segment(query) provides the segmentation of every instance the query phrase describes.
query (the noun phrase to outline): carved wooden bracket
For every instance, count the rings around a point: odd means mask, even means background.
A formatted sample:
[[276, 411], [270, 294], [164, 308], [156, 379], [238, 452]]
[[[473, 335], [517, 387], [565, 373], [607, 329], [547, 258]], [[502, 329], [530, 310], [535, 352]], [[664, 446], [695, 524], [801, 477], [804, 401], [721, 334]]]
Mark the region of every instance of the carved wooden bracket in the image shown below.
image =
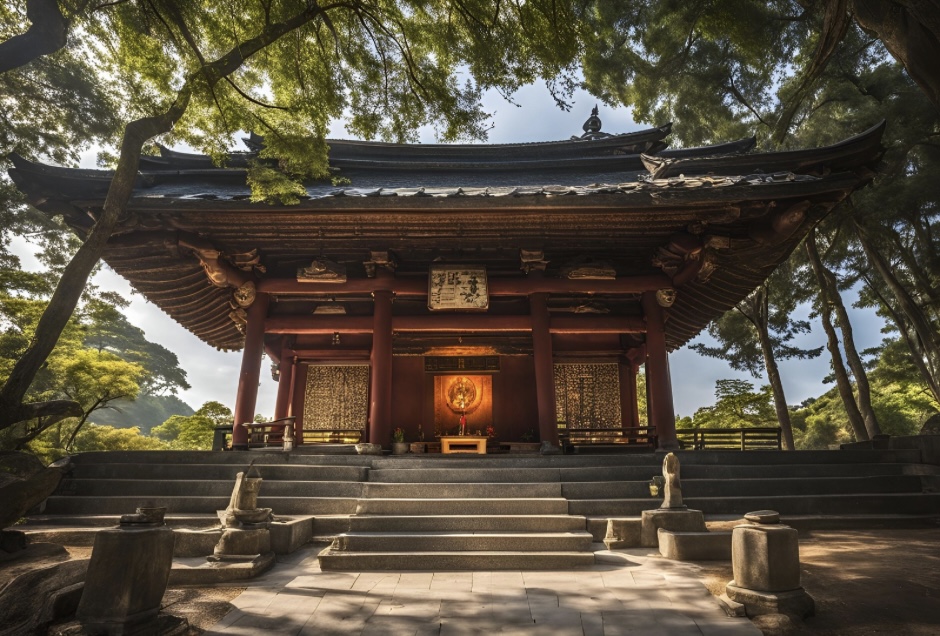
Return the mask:
[[210, 282], [216, 287], [241, 287], [250, 281], [250, 276], [223, 259], [222, 252], [209, 242], [194, 236], [181, 234], [177, 242], [180, 247], [191, 250], [202, 265]]
[[377, 268], [382, 268], [390, 272], [394, 273], [398, 265], [397, 259], [393, 253], [387, 250], [370, 250], [370, 259], [363, 262], [366, 271], [367, 277], [374, 278], [376, 275]]
[[666, 245], [659, 248], [652, 260], [653, 265], [662, 269], [672, 280], [675, 286], [681, 286], [699, 274], [704, 263], [704, 245], [700, 238], [685, 232], [674, 234]]
[[754, 222], [749, 229], [749, 236], [756, 242], [763, 245], [776, 244], [786, 240], [796, 232], [805, 219], [812, 204], [809, 200], [804, 200], [782, 209], [777, 210], [771, 213], [764, 218]]
[[265, 271], [256, 250], [247, 253], [225, 256], [209, 242], [190, 234], [181, 234], [177, 240], [177, 247], [190, 250], [202, 265], [211, 284], [221, 288], [234, 288], [230, 305], [232, 309], [228, 315], [240, 333], [244, 334], [247, 321], [246, 309], [254, 303], [256, 296], [256, 285], [250, 272], [254, 270]]
[[549, 261], [545, 259], [543, 250], [534, 250], [520, 249], [521, 270], [527, 273], [534, 271], [544, 271], [549, 263]]

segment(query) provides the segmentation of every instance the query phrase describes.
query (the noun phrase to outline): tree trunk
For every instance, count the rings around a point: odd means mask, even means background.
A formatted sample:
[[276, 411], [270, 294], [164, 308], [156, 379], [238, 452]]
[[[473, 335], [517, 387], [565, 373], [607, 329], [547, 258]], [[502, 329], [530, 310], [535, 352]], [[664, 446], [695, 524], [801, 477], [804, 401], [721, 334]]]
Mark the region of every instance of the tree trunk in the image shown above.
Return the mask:
[[866, 370], [855, 346], [853, 330], [833, 273], [825, 266], [820, 257], [816, 243], [817, 230], [813, 229], [805, 241], [806, 249], [820, 288], [820, 301], [835, 310], [837, 323], [842, 333], [842, 342], [848, 363], [856, 382], [857, 400], [856, 404], [864, 422], [869, 437], [880, 434], [881, 430], [871, 403], [871, 392]]
[[776, 415], [782, 431], [785, 450], [795, 450], [791, 420], [779, 371], [775, 358], [768, 325], [768, 295], [766, 286], [762, 286], [756, 294], [751, 298], [752, 316], [752, 321], [757, 328], [758, 336], [773, 396]]
[[258, 36], [243, 42], [215, 61], [203, 65], [188, 77], [172, 105], [163, 114], [130, 122], [125, 129], [118, 165], [108, 191], [102, 212], [82, 246], [66, 267], [53, 295], [39, 322], [33, 339], [25, 353], [16, 363], [0, 392], [0, 431], [23, 420], [23, 399], [36, 374], [53, 349], [79, 300], [92, 270], [99, 260], [114, 228], [126, 207], [134, 188], [142, 147], [152, 137], [169, 132], [186, 110], [196, 85], [206, 85], [210, 88], [239, 68], [245, 60], [284, 35], [315, 19], [323, 12], [319, 6], [311, 4], [302, 11], [282, 22], [266, 25]]
[[925, 354], [916, 335], [912, 334], [912, 330], [904, 315], [896, 310], [868, 276], [862, 276], [863, 279], [868, 287], [879, 300], [884, 308], [891, 314], [892, 318], [908, 347], [913, 362], [930, 391], [936, 401], [940, 403], [940, 385], [925, 362]]
[[[820, 316], [827, 338], [827, 348], [830, 353], [833, 369], [839, 393], [845, 407], [846, 413], [855, 436], [856, 441], [864, 441], [870, 439], [862, 416], [859, 410], [842, 356], [837, 335], [832, 322], [831, 308], [820, 291]], [[809, 245], [813, 238], [806, 242], [808, 253], [810, 250]]]
[[69, 25], [55, 0], [28, 0], [26, 4], [26, 15], [32, 24], [26, 32], [12, 37], [0, 43], [0, 74], [18, 68], [44, 55], [50, 54], [64, 47], [67, 41]]
[[866, 232], [856, 221], [854, 225], [856, 233], [865, 251], [866, 255], [898, 302], [898, 309], [903, 313], [917, 337], [923, 350], [924, 360], [929, 370], [931, 377], [937, 378], [938, 364], [940, 360], [940, 347], [937, 340], [937, 335], [921, 308], [897, 278], [884, 258], [872, 243]]
[[910, 76], [920, 87], [935, 106], [940, 108], [940, 71], [936, 61], [940, 58], [940, 4], [937, 0], [853, 0], [851, 10], [856, 20], [863, 29], [876, 35], [890, 52], [905, 68]]

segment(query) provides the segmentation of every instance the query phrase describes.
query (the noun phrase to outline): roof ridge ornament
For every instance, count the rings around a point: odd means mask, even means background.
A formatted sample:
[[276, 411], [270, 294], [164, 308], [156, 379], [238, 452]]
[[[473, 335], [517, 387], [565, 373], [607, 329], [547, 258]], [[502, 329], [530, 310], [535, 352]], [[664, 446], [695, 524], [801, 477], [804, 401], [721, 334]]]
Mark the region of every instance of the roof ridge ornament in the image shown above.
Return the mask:
[[601, 132], [602, 122], [598, 115], [598, 108], [596, 104], [591, 111], [591, 116], [585, 122], [582, 127], [584, 133], [580, 136], [572, 136], [571, 140], [592, 140], [612, 137], [612, 134]]

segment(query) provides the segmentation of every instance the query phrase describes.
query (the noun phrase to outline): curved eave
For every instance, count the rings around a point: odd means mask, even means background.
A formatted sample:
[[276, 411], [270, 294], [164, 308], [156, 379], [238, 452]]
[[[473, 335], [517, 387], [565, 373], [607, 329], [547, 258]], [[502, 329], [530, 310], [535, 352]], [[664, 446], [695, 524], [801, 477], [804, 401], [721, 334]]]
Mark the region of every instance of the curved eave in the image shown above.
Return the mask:
[[[255, 248], [269, 261], [296, 260], [309, 254], [310, 236], [317, 236], [325, 254], [343, 249], [367, 255], [370, 247], [380, 243], [392, 249], [430, 249], [453, 234], [455, 219], [460, 219], [463, 247], [512, 247], [537, 231], [545, 251], [629, 249], [635, 274], [656, 273], [648, 263], [658, 247], [694, 221], [710, 221], [710, 231], [736, 237], [733, 248], [717, 251], [719, 267], [708, 282], [693, 281], [679, 288], [678, 300], [668, 314], [666, 333], [669, 349], [681, 347], [711, 321], [747, 295], [788, 255], [813, 223], [863, 181], [857, 175], [845, 174], [770, 182], [755, 180], [723, 185], [690, 179], [684, 186], [673, 180], [644, 185], [642, 190], [626, 191], [616, 190], [573, 197], [536, 195], [482, 199], [470, 197], [347, 197], [306, 201], [299, 206], [271, 208], [237, 201], [188, 201], [134, 198], [129, 209], [142, 221], [172, 214], [186, 225], [185, 231], [196, 232], [224, 250], [239, 251]], [[151, 241], [130, 240], [139, 234], [125, 227], [126, 234], [109, 245], [104, 260], [148, 299], [211, 346], [228, 349], [242, 347], [243, 337], [231, 320], [231, 290], [212, 287], [193, 256], [176, 254], [166, 248], [167, 229], [154, 234]], [[805, 199], [815, 201], [813, 211], [797, 231], [780, 244], [759, 244], [747, 238], [749, 228], [776, 202], [777, 208]], [[743, 210], [740, 219], [726, 219], [729, 207]]]
[[882, 154], [881, 139], [887, 122], [883, 121], [860, 134], [829, 146], [809, 149], [730, 156], [711, 156], [684, 158], [667, 158], [643, 154], [642, 161], [653, 178], [662, 178], [710, 174], [741, 174], [756, 167], [766, 173], [787, 171], [803, 174], [818, 174], [856, 169], [861, 166], [873, 164]]

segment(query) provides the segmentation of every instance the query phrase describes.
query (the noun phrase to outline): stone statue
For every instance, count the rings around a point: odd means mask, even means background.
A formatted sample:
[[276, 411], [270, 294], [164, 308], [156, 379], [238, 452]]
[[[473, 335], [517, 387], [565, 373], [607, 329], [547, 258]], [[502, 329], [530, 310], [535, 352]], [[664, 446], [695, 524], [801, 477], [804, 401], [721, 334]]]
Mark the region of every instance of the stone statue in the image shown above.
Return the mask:
[[261, 523], [271, 520], [271, 508], [258, 509], [257, 501], [263, 479], [252, 461], [246, 472], [238, 472], [235, 484], [228, 506], [221, 516], [224, 527], [238, 527], [243, 523]]
[[680, 480], [680, 466], [678, 458], [672, 453], [668, 453], [664, 459], [663, 465], [664, 489], [664, 501], [660, 508], [667, 509], [683, 509], [687, 507], [682, 502], [682, 496]]

